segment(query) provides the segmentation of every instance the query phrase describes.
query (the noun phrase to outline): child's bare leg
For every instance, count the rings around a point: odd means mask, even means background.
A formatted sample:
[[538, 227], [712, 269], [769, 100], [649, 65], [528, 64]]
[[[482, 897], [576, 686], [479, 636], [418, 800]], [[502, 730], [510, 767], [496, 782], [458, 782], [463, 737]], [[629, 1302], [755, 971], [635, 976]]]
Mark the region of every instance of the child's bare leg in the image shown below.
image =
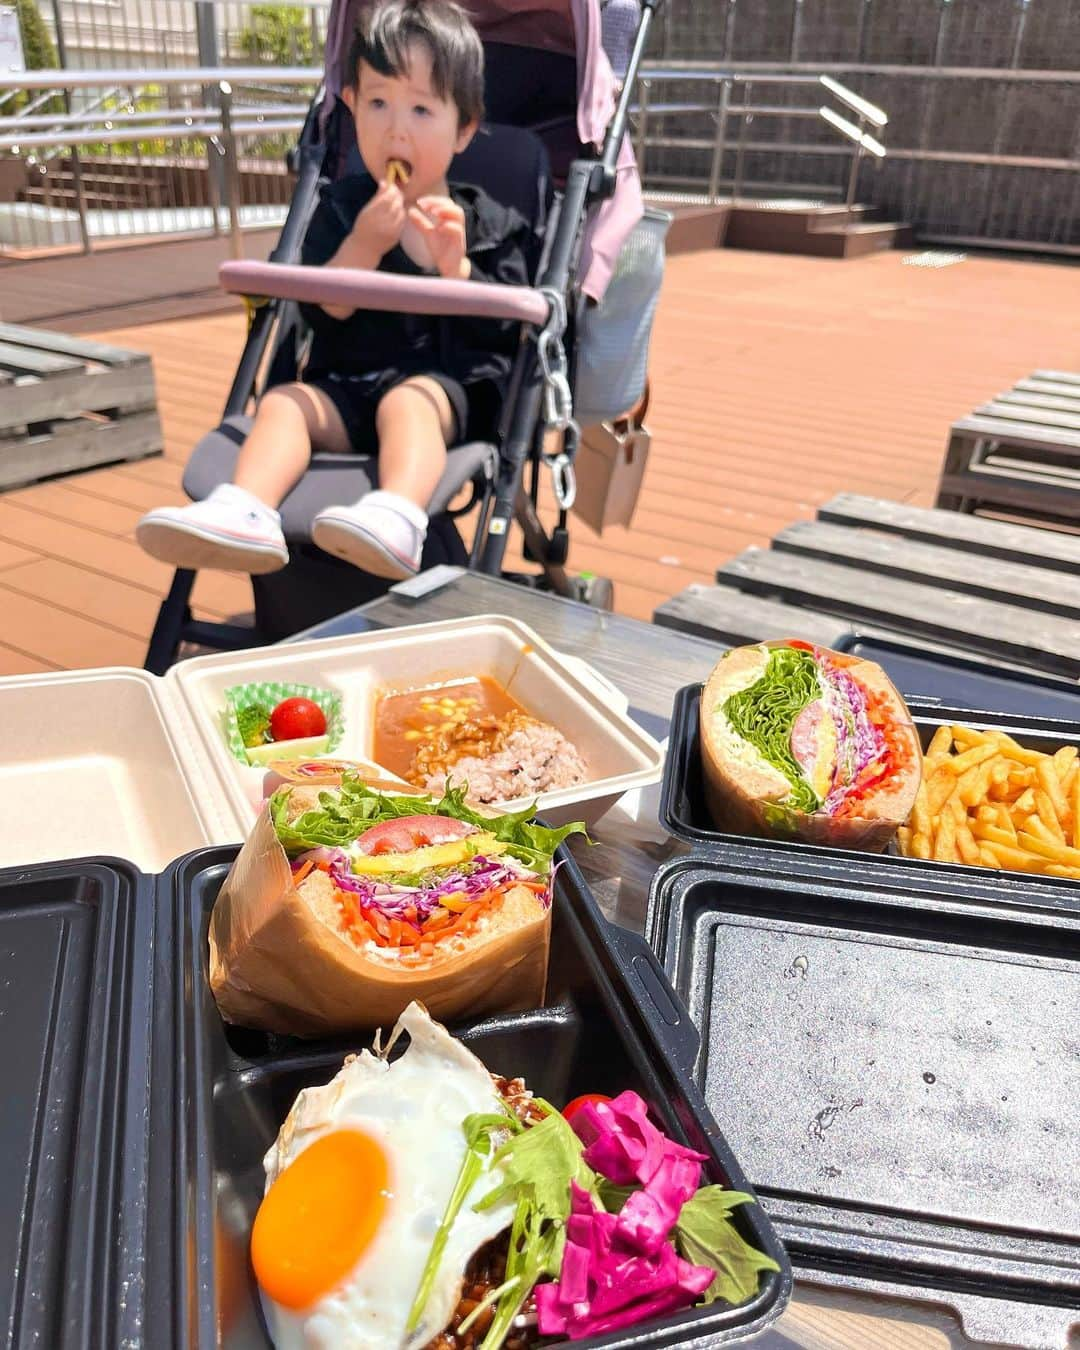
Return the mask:
[[252, 429], [240, 452], [234, 475], [234, 484], [247, 491], [275, 509], [308, 468], [313, 448], [342, 454], [350, 449], [343, 420], [332, 402], [321, 390], [302, 384], [289, 384], [272, 389], [260, 400]]
[[259, 404], [252, 430], [241, 450], [232, 483], [220, 484], [206, 499], [184, 507], [164, 507], [148, 513], [136, 525], [136, 537], [143, 548], [157, 558], [178, 567], [193, 569], [209, 567], [258, 573], [276, 571], [288, 563], [289, 553], [276, 508], [302, 475], [310, 460], [312, 449], [348, 450], [345, 426], [332, 402], [321, 391], [300, 385], [286, 385], [270, 391]]
[[375, 415], [379, 446], [379, 488], [352, 506], [330, 507], [314, 518], [312, 536], [317, 546], [377, 576], [400, 580], [419, 571], [428, 524], [427, 507], [445, 468], [447, 443], [452, 434], [455, 418], [446, 390], [434, 379], [416, 377], [394, 387], [381, 399]]
[[437, 381], [420, 376], [393, 387], [380, 401], [376, 416], [376, 426], [379, 444], [379, 477], [382, 490], [398, 494], [425, 510], [445, 468], [447, 443], [453, 433], [454, 415], [446, 392]]

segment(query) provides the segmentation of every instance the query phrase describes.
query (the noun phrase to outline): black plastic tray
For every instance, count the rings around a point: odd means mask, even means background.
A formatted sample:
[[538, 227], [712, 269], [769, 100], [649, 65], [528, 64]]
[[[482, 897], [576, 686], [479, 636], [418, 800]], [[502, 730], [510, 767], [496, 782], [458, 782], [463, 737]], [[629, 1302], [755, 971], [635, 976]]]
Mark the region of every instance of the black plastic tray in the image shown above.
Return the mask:
[[1080, 1312], [1080, 1138], [1076, 1126], [1080, 1087], [1080, 913], [997, 903], [993, 877], [929, 875], [886, 864], [860, 876], [819, 858], [783, 865], [747, 847], [714, 859], [684, 858], [665, 865], [653, 881], [646, 931], [703, 1034], [695, 1079], [777, 1226], [799, 1278], [952, 1305], [975, 1339], [1026, 1347], [1065, 1347]]
[[150, 881], [119, 860], [91, 860], [0, 871], [0, 1081], [4, 1082], [0, 1135], [4, 1182], [0, 1192], [0, 1337], [3, 1346], [89, 1350], [138, 1343], [143, 1327], [142, 1265], [147, 1151], [149, 1053], [150, 959], [154, 913]]
[[[172, 1047], [176, 1071], [170, 1099], [179, 1104], [175, 1139], [167, 1139], [166, 1102], [160, 1102], [161, 1148], [175, 1147], [175, 1177], [169, 1174], [175, 1215], [173, 1251], [173, 1345], [223, 1347], [268, 1347], [247, 1255], [248, 1234], [264, 1185], [262, 1159], [300, 1088], [327, 1081], [340, 1066], [344, 1054], [370, 1043], [370, 1038], [312, 1043], [224, 1025], [205, 980], [207, 917], [236, 850], [203, 850], [178, 861], [162, 881], [162, 902], [170, 907], [177, 938], [172, 978], [178, 995]], [[535, 1012], [494, 1017], [454, 1028], [493, 1071], [523, 1076], [535, 1092], [560, 1104], [585, 1091], [638, 1090], [671, 1134], [710, 1156], [706, 1169], [713, 1181], [741, 1188], [746, 1179], [686, 1075], [698, 1054], [698, 1035], [644, 939], [606, 923], [571, 860], [559, 870], [547, 1005]], [[743, 1235], [777, 1260], [782, 1272], [766, 1276], [756, 1299], [738, 1308], [714, 1305], [578, 1346], [650, 1347], [715, 1345], [743, 1339], [778, 1317], [791, 1294], [790, 1266], [759, 1205], [736, 1211]]]
[[[900, 857], [893, 847], [884, 854], [838, 849], [781, 839], [767, 839], [729, 833], [716, 829], [706, 808], [702, 783], [699, 717], [702, 684], [698, 683], [680, 689], [675, 698], [661, 793], [659, 820], [669, 833], [691, 845], [695, 852], [710, 853], [745, 845], [799, 858], [842, 858], [848, 867], [889, 862], [907, 869], [984, 874], [985, 869], [964, 865]], [[1051, 751], [1068, 744], [1080, 744], [1080, 723], [929, 705], [909, 699], [908, 706], [925, 749], [938, 726], [960, 723], [979, 729], [1004, 730], [1025, 747]], [[1080, 905], [1080, 882], [1066, 878], [1038, 877], [1050, 889], [1045, 893], [1049, 901], [1072, 906]], [[1024, 874], [1002, 871], [995, 873], [1003, 889], [1010, 894]]]
[[881, 665], [906, 698], [977, 710], [992, 707], [1001, 713], [1080, 720], [1080, 684], [1064, 677], [1041, 675], [998, 667], [988, 661], [937, 652], [930, 655], [916, 643], [853, 632], [837, 641], [835, 649]]

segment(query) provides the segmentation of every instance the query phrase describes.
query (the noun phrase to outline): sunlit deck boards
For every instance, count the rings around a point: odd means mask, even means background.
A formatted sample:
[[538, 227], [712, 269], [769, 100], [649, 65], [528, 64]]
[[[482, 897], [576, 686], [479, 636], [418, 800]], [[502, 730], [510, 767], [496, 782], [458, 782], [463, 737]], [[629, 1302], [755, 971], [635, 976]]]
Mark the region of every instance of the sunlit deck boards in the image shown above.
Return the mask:
[[[956, 417], [1037, 367], [1080, 369], [1080, 268], [999, 258], [975, 258], [941, 269], [904, 266], [901, 252], [848, 262], [723, 250], [677, 256], [670, 261], [653, 346], [652, 457], [633, 530], [612, 529], [600, 538], [573, 520], [570, 565], [613, 577], [619, 611], [647, 619], [657, 604], [694, 581], [711, 581], [716, 566], [750, 544], [761, 544], [841, 490], [929, 505], [933, 498], [948, 426]], [[129, 272], [122, 295], [57, 261], [24, 265], [40, 269], [37, 314], [63, 317], [50, 320], [153, 355], [166, 441], [166, 456], [0, 494], [0, 673], [104, 664], [138, 664], [170, 570], [145, 557], [133, 542], [133, 523], [149, 506], [181, 499], [179, 476], [192, 443], [219, 415], [243, 338], [244, 318], [237, 308], [194, 317], [87, 328], [91, 307], [120, 300], [125, 308], [99, 312], [153, 319], [169, 302], [159, 278], [170, 275], [189, 308], [214, 280], [177, 271], [189, 245], [171, 245], [108, 256], [109, 271], [123, 261]], [[208, 616], [243, 612], [250, 608], [249, 587], [241, 577], [203, 574], [196, 590], [197, 607]], [[24, 282], [18, 312], [7, 304], [9, 277], [25, 264], [0, 266], [0, 318], [35, 323]], [[48, 292], [50, 268], [59, 269], [66, 295]]]

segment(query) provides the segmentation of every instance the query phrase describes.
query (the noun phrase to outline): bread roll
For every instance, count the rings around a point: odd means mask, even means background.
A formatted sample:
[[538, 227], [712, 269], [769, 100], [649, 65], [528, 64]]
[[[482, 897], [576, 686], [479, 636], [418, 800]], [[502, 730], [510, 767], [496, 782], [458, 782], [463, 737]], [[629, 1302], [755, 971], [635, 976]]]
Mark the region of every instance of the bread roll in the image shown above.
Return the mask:
[[[733, 649], [718, 662], [703, 690], [700, 709], [700, 739], [704, 794], [710, 816], [720, 829], [736, 833], [796, 839], [813, 844], [881, 851], [910, 814], [921, 779], [921, 747], [905, 703], [879, 665], [789, 639]], [[786, 657], [800, 683], [798, 690], [785, 688], [772, 655], [789, 651], [800, 654]], [[743, 734], [731, 719], [746, 723]]]

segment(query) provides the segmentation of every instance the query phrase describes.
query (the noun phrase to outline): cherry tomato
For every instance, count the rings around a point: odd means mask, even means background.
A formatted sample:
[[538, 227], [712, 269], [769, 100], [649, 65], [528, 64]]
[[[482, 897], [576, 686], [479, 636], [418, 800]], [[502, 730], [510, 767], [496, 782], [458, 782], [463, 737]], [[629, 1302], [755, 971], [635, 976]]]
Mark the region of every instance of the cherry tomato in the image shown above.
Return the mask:
[[320, 736], [326, 733], [327, 724], [324, 712], [315, 702], [303, 697], [291, 697], [278, 704], [272, 711], [270, 717], [271, 734], [274, 741], [292, 740]]
[[569, 1122], [577, 1111], [587, 1104], [595, 1104], [611, 1102], [611, 1098], [603, 1094], [592, 1093], [580, 1095], [567, 1104], [562, 1111], [564, 1118]]
[[474, 826], [458, 820], [433, 814], [400, 817], [386, 821], [369, 829], [359, 836], [356, 847], [365, 855], [392, 853], [405, 853], [417, 848], [445, 843], [463, 838], [475, 832]]

